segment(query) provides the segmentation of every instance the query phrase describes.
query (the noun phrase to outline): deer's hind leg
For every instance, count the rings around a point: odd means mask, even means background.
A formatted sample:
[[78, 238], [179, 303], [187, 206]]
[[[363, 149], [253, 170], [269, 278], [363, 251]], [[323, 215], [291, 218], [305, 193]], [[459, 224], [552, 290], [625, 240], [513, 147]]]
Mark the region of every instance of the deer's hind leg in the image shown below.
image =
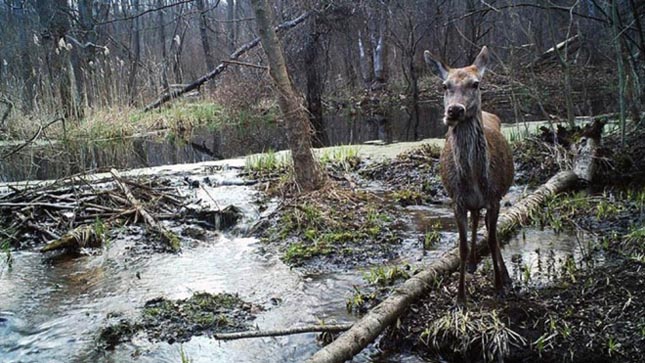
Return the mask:
[[480, 210], [476, 209], [477, 210], [471, 210], [470, 215], [471, 213], [471, 221], [472, 225], [471, 234], [471, 244], [470, 255], [468, 265], [468, 273], [474, 273], [477, 268], [477, 249], [476, 245], [477, 239], [477, 232], [480, 215]]

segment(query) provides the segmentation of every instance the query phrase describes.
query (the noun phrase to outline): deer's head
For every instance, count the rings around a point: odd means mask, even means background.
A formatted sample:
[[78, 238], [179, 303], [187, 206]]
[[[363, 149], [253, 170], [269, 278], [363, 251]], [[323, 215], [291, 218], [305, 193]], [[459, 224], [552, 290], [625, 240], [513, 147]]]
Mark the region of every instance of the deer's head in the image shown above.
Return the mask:
[[479, 87], [481, 79], [485, 71], [489, 61], [489, 53], [486, 46], [484, 46], [472, 65], [461, 68], [451, 68], [446, 65], [436, 57], [426, 50], [424, 56], [425, 61], [443, 81], [444, 95], [444, 103], [445, 111], [443, 120], [446, 125], [453, 127], [463, 120], [470, 119], [476, 116], [481, 111], [481, 91]]

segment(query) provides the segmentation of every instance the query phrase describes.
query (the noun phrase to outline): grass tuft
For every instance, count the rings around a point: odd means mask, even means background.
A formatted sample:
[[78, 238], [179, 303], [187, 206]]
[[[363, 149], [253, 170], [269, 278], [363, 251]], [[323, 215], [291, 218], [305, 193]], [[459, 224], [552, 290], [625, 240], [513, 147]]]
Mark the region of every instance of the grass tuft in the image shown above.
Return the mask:
[[526, 340], [520, 335], [509, 328], [500, 318], [496, 310], [475, 312], [461, 309], [455, 309], [447, 313], [430, 324], [422, 334], [421, 338], [426, 345], [431, 345], [440, 350], [447, 350], [457, 352], [466, 357], [473, 351], [481, 351], [482, 358], [486, 361], [501, 361], [509, 354], [511, 346], [526, 346]]

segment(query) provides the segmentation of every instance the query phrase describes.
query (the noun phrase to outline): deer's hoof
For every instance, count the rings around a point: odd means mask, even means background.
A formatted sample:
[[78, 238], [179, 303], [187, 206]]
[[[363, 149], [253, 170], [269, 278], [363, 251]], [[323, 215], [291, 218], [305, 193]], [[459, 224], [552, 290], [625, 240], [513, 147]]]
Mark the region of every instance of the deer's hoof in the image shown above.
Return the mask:
[[478, 264], [475, 262], [471, 262], [467, 264], [467, 269], [468, 273], [472, 274], [476, 272]]

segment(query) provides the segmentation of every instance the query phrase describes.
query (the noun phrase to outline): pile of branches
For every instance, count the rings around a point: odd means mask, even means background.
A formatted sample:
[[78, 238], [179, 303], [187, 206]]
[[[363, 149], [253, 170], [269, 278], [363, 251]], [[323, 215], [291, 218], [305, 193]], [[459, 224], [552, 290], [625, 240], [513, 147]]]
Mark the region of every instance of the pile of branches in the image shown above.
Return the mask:
[[160, 224], [156, 220], [176, 217], [177, 211], [185, 205], [184, 197], [175, 194], [176, 188], [169, 185], [168, 181], [160, 178], [148, 178], [136, 181], [122, 178], [116, 170], [112, 170], [112, 177], [100, 182], [89, 181], [82, 176], [75, 176], [59, 180], [51, 184], [40, 184], [34, 187], [22, 188], [9, 187], [11, 192], [0, 196], [0, 238], [7, 240], [16, 248], [25, 248], [45, 244], [43, 251], [65, 248], [96, 247], [102, 243], [102, 235], [111, 225], [135, 224], [143, 222], [149, 231], [158, 234], [163, 242], [172, 250], [179, 250], [179, 239]]

